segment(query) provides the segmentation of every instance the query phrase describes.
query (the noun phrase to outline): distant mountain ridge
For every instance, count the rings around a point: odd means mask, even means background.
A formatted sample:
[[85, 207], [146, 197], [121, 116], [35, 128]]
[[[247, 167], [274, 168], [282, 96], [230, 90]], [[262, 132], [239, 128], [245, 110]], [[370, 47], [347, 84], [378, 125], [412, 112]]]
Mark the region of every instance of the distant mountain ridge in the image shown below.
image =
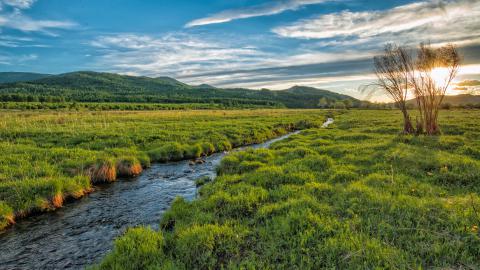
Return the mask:
[[18, 82], [31, 81], [51, 76], [51, 74], [29, 73], [31, 72], [0, 72], [0, 83], [9, 83]]
[[88, 71], [80, 71], [55, 75], [38, 76], [41, 78], [25, 81], [13, 82], [0, 84], [0, 100], [7, 101], [22, 101], [41, 100], [91, 102], [143, 102], [166, 103], [219, 103], [227, 105], [246, 104], [284, 107], [293, 108], [317, 108], [319, 100], [324, 98], [332, 102], [350, 100], [353, 104], [361, 101], [349, 96], [310, 87], [296, 86], [285, 90], [273, 91], [267, 89], [259, 90], [254, 90], [239, 88], [226, 89], [218, 88], [208, 85], [191, 86], [169, 77], [159, 77], [155, 78], [123, 75]]
[[[470, 104], [480, 104], [480, 95], [462, 94], [458, 94], [460, 95], [446, 95], [443, 100], [442, 104], [448, 104], [454, 106], [458, 106]], [[416, 99], [412, 99], [407, 101], [407, 105], [408, 104], [412, 106], [416, 106]]]

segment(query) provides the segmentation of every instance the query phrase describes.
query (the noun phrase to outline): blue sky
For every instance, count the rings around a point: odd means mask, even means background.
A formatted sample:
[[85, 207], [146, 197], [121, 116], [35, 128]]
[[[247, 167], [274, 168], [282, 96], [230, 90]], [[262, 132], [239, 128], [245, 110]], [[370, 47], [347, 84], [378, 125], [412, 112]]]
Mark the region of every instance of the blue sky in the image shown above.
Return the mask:
[[[480, 79], [480, 1], [470, 0], [421, 1], [289, 0], [145, 0], [0, 0], [0, 71], [23, 71], [47, 73], [60, 73], [81, 70], [91, 70], [150, 76], [170, 76], [191, 84], [207, 83], [221, 87], [237, 87], [283, 89], [295, 85], [305, 85], [328, 89], [362, 98], [380, 100], [383, 96], [366, 96], [358, 90], [359, 86], [367, 84], [372, 80], [372, 57], [380, 52], [384, 44], [391, 42], [412, 46], [426, 40], [436, 45], [451, 42], [458, 45], [464, 55], [464, 68], [460, 71], [459, 80]], [[473, 87], [462, 91], [478, 91], [480, 87]]]

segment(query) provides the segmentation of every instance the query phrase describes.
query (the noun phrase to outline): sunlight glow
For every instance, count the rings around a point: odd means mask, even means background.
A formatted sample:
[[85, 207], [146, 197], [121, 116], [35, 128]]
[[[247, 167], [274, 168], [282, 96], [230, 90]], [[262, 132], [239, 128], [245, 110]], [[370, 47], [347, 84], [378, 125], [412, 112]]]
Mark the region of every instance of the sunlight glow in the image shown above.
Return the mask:
[[431, 72], [431, 76], [436, 86], [436, 87], [440, 87], [443, 88], [447, 82], [448, 80], [449, 73], [449, 69], [448, 68], [440, 67], [436, 67], [438, 68], [434, 68]]

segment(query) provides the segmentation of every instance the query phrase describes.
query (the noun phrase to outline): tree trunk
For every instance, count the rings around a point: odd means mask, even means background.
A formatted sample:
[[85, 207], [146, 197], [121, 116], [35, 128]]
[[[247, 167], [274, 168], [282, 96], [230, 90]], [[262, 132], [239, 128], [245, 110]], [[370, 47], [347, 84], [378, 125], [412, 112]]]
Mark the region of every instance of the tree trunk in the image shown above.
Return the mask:
[[403, 115], [404, 119], [404, 126], [403, 133], [406, 134], [410, 134], [414, 133], [415, 130], [414, 130], [410, 117], [406, 108], [407, 107], [403, 107], [402, 110]]

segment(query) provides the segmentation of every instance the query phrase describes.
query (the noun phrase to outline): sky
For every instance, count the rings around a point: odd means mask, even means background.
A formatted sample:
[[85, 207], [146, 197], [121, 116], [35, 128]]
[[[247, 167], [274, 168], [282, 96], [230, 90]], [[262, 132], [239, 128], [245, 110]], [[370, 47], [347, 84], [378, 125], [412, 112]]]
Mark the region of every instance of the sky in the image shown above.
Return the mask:
[[380, 101], [386, 98], [380, 93], [368, 93], [358, 90], [374, 81], [372, 58], [380, 53], [387, 42], [414, 47], [421, 42], [429, 42], [433, 45], [455, 43], [463, 54], [463, 65], [451, 94], [464, 93], [480, 93], [480, 0], [441, 0], [423, 1], [395, 0], [390, 1], [366, 0], [144, 0], [0, 0], [0, 71], [17, 71], [56, 74], [81, 70], [88, 70], [155, 77], [169, 76], [190, 84], [209, 84], [219, 87], [243, 87], [255, 89], [267, 88], [275, 90], [301, 85], [322, 88], [364, 99]]

